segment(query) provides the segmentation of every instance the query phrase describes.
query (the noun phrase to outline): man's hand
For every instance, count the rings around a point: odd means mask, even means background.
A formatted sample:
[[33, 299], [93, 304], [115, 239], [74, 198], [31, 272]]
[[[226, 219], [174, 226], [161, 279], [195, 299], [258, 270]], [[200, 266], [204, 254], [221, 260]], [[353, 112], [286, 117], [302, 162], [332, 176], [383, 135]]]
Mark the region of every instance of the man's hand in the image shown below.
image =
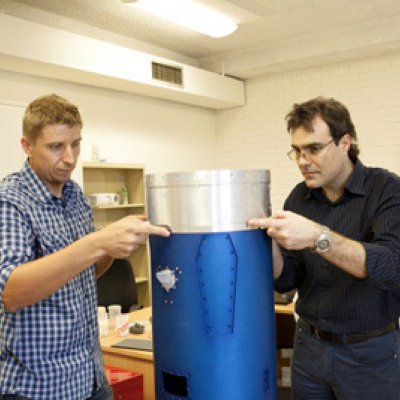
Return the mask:
[[170, 234], [168, 230], [164, 228], [151, 225], [144, 217], [128, 216], [106, 226], [95, 234], [100, 242], [101, 247], [107, 255], [113, 258], [128, 258], [132, 252], [147, 241], [149, 235], [157, 235], [165, 237], [168, 237]]
[[281, 211], [268, 218], [252, 219], [247, 222], [249, 226], [264, 228], [269, 236], [276, 240], [277, 243], [283, 247], [290, 250], [300, 250], [306, 248], [310, 248], [314, 247], [314, 242], [320, 234], [322, 230], [322, 226], [302, 216], [289, 211]]
[[113, 258], [127, 258], [139, 246], [145, 243], [149, 235], [158, 235], [167, 237], [171, 234], [166, 229], [151, 225], [145, 219], [134, 216], [128, 216], [110, 224], [101, 230], [89, 234], [78, 240], [61, 250], [35, 260], [20, 265], [11, 273], [3, 292], [2, 300], [6, 311], [14, 312], [21, 308], [37, 303], [54, 293], [68, 281], [92, 264], [96, 262], [96, 275], [101, 275], [109, 266]]

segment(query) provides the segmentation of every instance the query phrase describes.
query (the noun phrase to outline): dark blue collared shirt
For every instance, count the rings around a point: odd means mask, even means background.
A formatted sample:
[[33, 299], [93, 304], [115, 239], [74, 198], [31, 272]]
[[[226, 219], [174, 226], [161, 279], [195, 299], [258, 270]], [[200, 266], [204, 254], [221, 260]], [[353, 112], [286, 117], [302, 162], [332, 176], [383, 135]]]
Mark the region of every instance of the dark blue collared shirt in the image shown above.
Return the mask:
[[365, 167], [360, 161], [356, 161], [353, 172], [346, 185], [342, 196], [336, 202], [331, 202], [325, 197], [320, 189], [308, 189], [304, 182], [297, 185], [286, 200], [284, 208], [299, 214], [328, 227], [339, 234], [360, 242], [365, 248], [368, 277], [364, 279], [356, 278], [330, 263], [318, 254], [308, 249], [297, 251], [283, 250], [284, 258], [284, 268], [280, 277], [275, 282], [276, 290], [281, 292], [295, 288], [299, 290], [299, 299], [296, 305], [296, 312], [306, 321], [322, 330], [338, 333], [354, 333], [372, 330], [383, 326], [398, 319], [400, 314], [400, 177], [383, 169]]

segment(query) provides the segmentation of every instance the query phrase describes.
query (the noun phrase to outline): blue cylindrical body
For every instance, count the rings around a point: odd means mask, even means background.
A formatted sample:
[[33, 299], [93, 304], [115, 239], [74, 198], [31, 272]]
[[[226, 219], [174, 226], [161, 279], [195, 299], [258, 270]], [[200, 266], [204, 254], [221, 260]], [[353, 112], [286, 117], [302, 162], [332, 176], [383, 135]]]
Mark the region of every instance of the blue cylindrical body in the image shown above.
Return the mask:
[[[270, 240], [261, 229], [236, 231], [203, 233], [173, 233], [169, 238], [151, 237], [153, 321], [153, 331], [155, 367], [156, 399], [229, 400], [273, 400], [277, 399], [276, 376], [276, 357], [271, 246]], [[168, 271], [175, 281], [171, 288], [164, 288], [157, 277], [157, 272]]]

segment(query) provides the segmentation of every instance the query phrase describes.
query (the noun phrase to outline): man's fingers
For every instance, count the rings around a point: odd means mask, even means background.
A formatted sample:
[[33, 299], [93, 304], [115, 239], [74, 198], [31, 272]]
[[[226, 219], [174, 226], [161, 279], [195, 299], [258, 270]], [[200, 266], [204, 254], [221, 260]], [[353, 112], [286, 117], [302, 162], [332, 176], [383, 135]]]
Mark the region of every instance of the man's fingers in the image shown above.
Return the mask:
[[138, 215], [131, 214], [124, 218], [126, 218], [131, 219], [135, 221], [147, 221], [147, 216], [142, 214], [136, 214]]
[[270, 217], [276, 219], [280, 219], [287, 218], [289, 216], [290, 212], [286, 211], [279, 211], [274, 213], [272, 213], [274, 214]]
[[137, 216], [131, 215], [126, 218], [130, 218], [126, 221], [128, 221], [130, 227], [135, 234], [156, 235], [166, 237], [170, 236], [169, 230], [161, 226], [151, 225], [146, 216], [142, 215]]
[[134, 229], [135, 233], [137, 234], [156, 235], [164, 237], [168, 237], [170, 236], [170, 232], [165, 228], [149, 224], [150, 223], [144, 223], [142, 224], [135, 224]]
[[247, 221], [247, 225], [250, 227], [256, 227], [263, 228], [267, 225], [266, 224], [267, 219], [265, 218], [261, 219], [251, 219]]
[[271, 227], [267, 229], [267, 231], [268, 235], [272, 237], [276, 237], [280, 235], [280, 231], [279, 229], [274, 227]]
[[283, 223], [281, 219], [277, 219], [270, 217], [272, 218], [254, 219], [250, 219], [248, 222], [248, 226], [250, 226], [259, 227], [263, 229], [274, 228], [281, 228]]
[[151, 228], [149, 234], [154, 235], [156, 235], [164, 237], [168, 237], [170, 236], [170, 232], [168, 229], [161, 227], [154, 226], [152, 225], [147, 226]]

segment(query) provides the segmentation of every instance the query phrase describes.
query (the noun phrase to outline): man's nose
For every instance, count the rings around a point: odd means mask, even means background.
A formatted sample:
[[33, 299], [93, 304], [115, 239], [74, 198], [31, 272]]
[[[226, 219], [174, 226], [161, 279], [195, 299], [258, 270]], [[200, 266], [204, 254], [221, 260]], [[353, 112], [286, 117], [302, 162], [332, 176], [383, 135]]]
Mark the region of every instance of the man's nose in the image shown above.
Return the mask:
[[67, 146], [63, 154], [62, 160], [66, 163], [68, 163], [72, 164], [74, 161], [74, 154], [73, 150], [71, 146]]
[[307, 154], [308, 153], [303, 150], [300, 150], [299, 154], [297, 158], [297, 163], [300, 165], [305, 165], [310, 163], [310, 161]]

